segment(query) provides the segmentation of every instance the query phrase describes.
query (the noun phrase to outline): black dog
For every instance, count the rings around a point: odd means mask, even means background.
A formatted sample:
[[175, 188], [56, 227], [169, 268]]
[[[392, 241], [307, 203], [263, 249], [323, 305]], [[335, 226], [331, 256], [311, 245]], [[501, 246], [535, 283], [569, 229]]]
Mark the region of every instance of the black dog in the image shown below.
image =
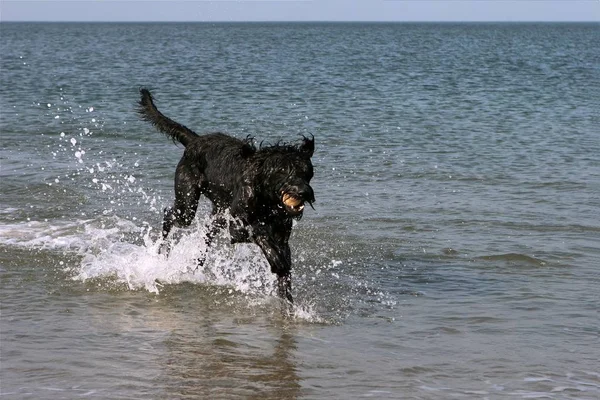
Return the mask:
[[201, 136], [184, 126], [166, 117], [155, 107], [151, 93], [146, 89], [140, 89], [141, 96], [139, 112], [143, 119], [153, 124], [157, 129], [185, 146], [184, 154], [177, 167], [175, 178], [175, 207], [164, 209], [163, 238], [167, 237], [173, 225], [184, 227], [189, 225], [195, 216], [200, 195], [204, 194], [213, 204], [214, 221], [207, 235], [206, 243], [208, 247], [217, 231], [226, 225], [224, 217], [220, 216], [227, 208], [235, 219], [229, 226], [233, 243], [254, 242], [261, 248], [271, 267], [271, 271], [278, 276], [278, 295], [292, 302], [291, 287], [291, 254], [288, 242], [291, 232], [293, 219], [300, 219], [306, 203], [315, 202], [313, 190], [309, 183], [314, 174], [311, 160], [314, 150], [314, 138], [306, 138], [298, 145], [280, 144], [256, 148], [251, 138], [240, 140], [222, 133], [214, 133]]

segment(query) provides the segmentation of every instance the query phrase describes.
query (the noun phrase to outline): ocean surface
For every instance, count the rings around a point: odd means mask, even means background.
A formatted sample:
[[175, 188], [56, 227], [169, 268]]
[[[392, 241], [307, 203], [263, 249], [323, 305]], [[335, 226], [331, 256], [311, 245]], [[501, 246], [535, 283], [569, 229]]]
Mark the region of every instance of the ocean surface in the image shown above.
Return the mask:
[[[0, 352], [0, 399], [600, 399], [600, 24], [277, 24], [132, 24], [0, 23]], [[157, 252], [162, 209], [173, 202], [173, 175], [183, 150], [138, 117], [135, 111], [140, 86], [151, 88], [161, 111], [198, 132], [222, 131], [268, 143], [298, 140], [303, 135], [315, 135], [315, 210], [307, 209], [291, 235], [295, 305], [289, 313], [275, 295], [274, 278], [256, 245], [231, 245], [221, 236], [203, 268], [194, 271], [196, 258], [201, 254], [210, 205], [202, 201], [196, 223], [179, 231], [169, 259]]]

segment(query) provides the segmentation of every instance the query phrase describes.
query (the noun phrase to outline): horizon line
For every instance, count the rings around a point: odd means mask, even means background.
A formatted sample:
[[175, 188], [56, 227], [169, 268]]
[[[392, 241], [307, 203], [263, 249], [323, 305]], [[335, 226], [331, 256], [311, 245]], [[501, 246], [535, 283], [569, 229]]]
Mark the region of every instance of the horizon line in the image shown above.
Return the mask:
[[216, 20], [212, 21], [208, 20], [110, 20], [15, 20], [0, 20], [0, 23], [505, 23], [509, 24], [514, 23], [600, 23], [600, 20], [511, 20], [509, 21], [505, 20]]

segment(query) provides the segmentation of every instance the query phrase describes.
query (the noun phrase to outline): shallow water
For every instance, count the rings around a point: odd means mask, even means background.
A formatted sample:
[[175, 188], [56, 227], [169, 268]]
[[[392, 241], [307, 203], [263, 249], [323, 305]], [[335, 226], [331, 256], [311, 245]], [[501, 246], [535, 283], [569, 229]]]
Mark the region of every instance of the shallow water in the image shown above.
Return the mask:
[[[0, 24], [0, 71], [1, 193], [0, 202], [1, 398], [69, 398], [320, 398], [509, 398], [594, 399], [600, 397], [598, 298], [600, 254], [600, 140], [598, 110], [600, 103], [600, 25], [594, 24]], [[159, 255], [156, 239], [162, 209], [172, 201], [172, 178], [182, 149], [138, 119], [134, 111], [140, 85], [152, 88], [161, 111], [198, 132], [219, 130], [272, 142], [314, 134], [317, 141], [314, 186], [318, 202], [295, 227], [292, 239], [295, 307], [289, 312], [274, 295], [274, 283], [265, 260], [253, 245], [230, 246], [223, 235], [202, 269], [195, 270], [195, 261], [201, 251], [210, 205], [202, 202], [196, 224], [177, 233], [170, 258]]]

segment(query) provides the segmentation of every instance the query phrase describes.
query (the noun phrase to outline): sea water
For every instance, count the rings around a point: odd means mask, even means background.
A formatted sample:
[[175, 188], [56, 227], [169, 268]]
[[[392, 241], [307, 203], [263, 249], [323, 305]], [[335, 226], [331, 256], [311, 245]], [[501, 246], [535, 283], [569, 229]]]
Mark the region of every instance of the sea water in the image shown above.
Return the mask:
[[[0, 301], [0, 397], [8, 399], [149, 399], [244, 398], [295, 399], [391, 398], [395, 399], [504, 398], [596, 399], [600, 397], [599, 294], [600, 274], [600, 24], [82, 24], [2, 23], [0, 27]], [[270, 143], [315, 135], [315, 210], [307, 209], [292, 233], [294, 308], [288, 311], [276, 297], [274, 278], [256, 245], [230, 245], [226, 233], [218, 237], [203, 268], [197, 268], [210, 218], [210, 204], [203, 200], [193, 226], [175, 231], [169, 258], [159, 252], [162, 209], [172, 204], [174, 170], [183, 150], [137, 117], [138, 88], [150, 87], [161, 111], [199, 133], [221, 131]]]

